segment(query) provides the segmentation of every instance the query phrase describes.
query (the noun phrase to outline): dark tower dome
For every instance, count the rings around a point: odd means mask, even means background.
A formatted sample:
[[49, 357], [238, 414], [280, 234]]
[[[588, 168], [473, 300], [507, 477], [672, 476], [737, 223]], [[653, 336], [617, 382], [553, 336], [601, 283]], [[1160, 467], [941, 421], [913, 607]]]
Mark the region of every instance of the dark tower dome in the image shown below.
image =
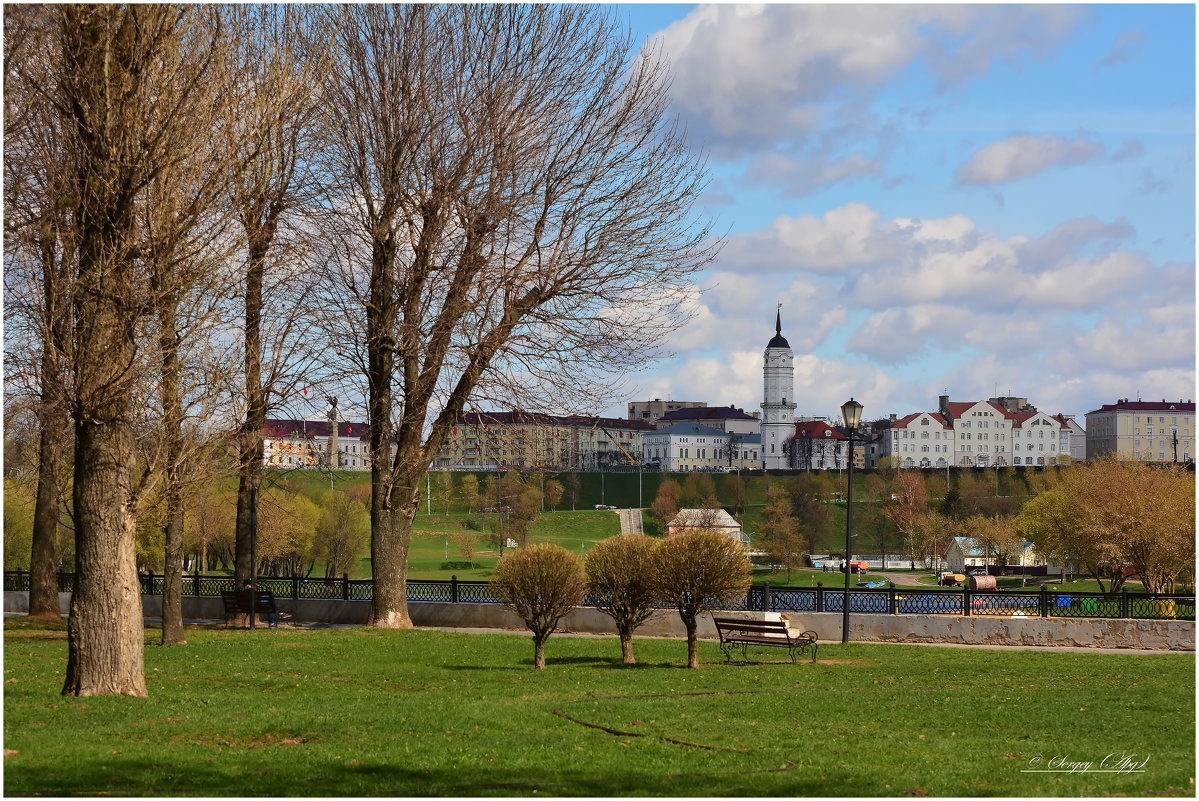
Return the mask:
[[789, 343], [781, 334], [781, 311], [776, 313], [776, 335], [768, 342], [767, 349], [774, 348], [790, 349]]

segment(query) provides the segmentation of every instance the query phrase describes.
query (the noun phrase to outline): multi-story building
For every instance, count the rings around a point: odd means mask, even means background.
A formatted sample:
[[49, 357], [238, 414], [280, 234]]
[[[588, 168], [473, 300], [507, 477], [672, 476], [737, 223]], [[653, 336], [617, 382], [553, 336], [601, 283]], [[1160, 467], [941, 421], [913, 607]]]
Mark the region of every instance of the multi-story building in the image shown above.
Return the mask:
[[1191, 401], [1133, 401], [1121, 399], [1112, 404], [1106, 404], [1086, 414], [1086, 455], [1088, 459], [1104, 456], [1159, 462], [1187, 462], [1193, 459], [1195, 436], [1195, 404]]
[[335, 426], [326, 419], [303, 420], [281, 419], [266, 419], [263, 429], [264, 464], [268, 468], [362, 470], [370, 468], [369, 445], [369, 427], [364, 423], [339, 421]]
[[746, 434], [760, 434], [760, 418], [747, 414], [744, 410], [730, 407], [691, 407], [669, 412], [658, 419], [655, 424], [657, 428], [663, 428], [679, 423], [692, 423], [719, 429], [726, 432]]
[[628, 419], [654, 423], [667, 414], [684, 408], [702, 408], [707, 406], [707, 402], [698, 402], [654, 399], [650, 401], [632, 402], [628, 403]]
[[461, 415], [455, 423], [432, 464], [433, 468], [497, 469], [597, 470], [617, 466], [636, 466], [641, 448], [640, 436], [653, 429], [652, 424], [638, 420], [581, 416], [559, 416], [515, 410], [508, 412], [473, 412]]
[[[825, 421], [814, 420], [795, 423], [794, 436], [787, 443], [788, 466], [793, 469], [808, 470], [841, 470], [847, 467], [847, 457], [848, 437]], [[855, 453], [855, 466], [865, 463], [861, 458], [863, 452], [859, 448]]]
[[873, 458], [893, 457], [898, 467], [913, 468], [1036, 466], [1060, 464], [1064, 457], [1078, 459], [1081, 430], [1070, 416], [1051, 415], [1038, 411], [1023, 398], [993, 398], [986, 401], [966, 402], [951, 402], [948, 395], [941, 395], [937, 412], [918, 412], [892, 421], [890, 427], [881, 432], [873, 446]]
[[641, 435], [642, 459], [645, 463], [656, 464], [665, 472], [687, 472], [718, 469], [752, 470], [761, 468], [761, 435], [729, 432], [693, 423], [678, 423], [664, 428], [645, 432]]

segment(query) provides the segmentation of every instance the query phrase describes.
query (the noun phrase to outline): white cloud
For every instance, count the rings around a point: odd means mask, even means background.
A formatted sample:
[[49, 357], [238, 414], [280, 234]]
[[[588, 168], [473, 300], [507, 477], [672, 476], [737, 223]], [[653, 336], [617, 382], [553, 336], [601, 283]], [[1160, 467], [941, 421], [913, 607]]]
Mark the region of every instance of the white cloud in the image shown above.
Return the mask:
[[877, 226], [880, 213], [863, 203], [850, 203], [831, 210], [820, 216], [804, 215], [798, 217], [778, 216], [767, 230], [730, 236], [721, 257], [721, 264], [741, 271], [778, 272], [800, 269], [816, 273], [836, 273], [847, 267], [881, 263], [890, 251], [885, 232]]
[[746, 152], [766, 142], [801, 138], [826, 120], [857, 109], [907, 65], [922, 59], [947, 86], [987, 70], [996, 59], [1015, 60], [1025, 54], [1041, 57], [1061, 41], [1086, 12], [1069, 6], [1002, 6], [775, 4], [717, 4], [701, 6], [660, 32], [648, 46], [661, 46], [675, 73], [672, 99], [694, 134], [722, 158]]
[[1011, 311], [1022, 306], [1034, 309], [1075, 309], [1125, 296], [1151, 268], [1141, 255], [1113, 247], [1118, 241], [1135, 235], [1132, 227], [1122, 220], [1107, 223], [1091, 217], [1067, 221], [1034, 240], [1021, 235], [1002, 239], [980, 230], [972, 219], [963, 215], [927, 219], [899, 218], [884, 222], [879, 212], [865, 204], [849, 203], [818, 216], [777, 217], [766, 230], [731, 236], [719, 262], [724, 270], [753, 276], [794, 270], [827, 277], [821, 287], [824, 297], [850, 299], [855, 305], [878, 309], [950, 302], [975, 311]]
[[697, 287], [686, 303], [693, 314], [691, 322], [672, 334], [667, 343], [668, 350], [681, 353], [740, 346], [764, 348], [774, 333], [776, 303], [781, 303], [784, 334], [797, 352], [817, 348], [832, 330], [846, 321], [848, 313], [842, 303], [832, 301], [822, 287], [800, 276], [785, 285], [780, 285], [769, 276], [747, 276], [714, 270], [705, 281], [703, 293]]
[[990, 143], [975, 153], [969, 161], [957, 168], [955, 178], [960, 184], [996, 184], [1031, 177], [1053, 167], [1075, 165], [1099, 158], [1103, 153], [1103, 144], [1080, 137], [1071, 140], [1049, 134], [1016, 136]]

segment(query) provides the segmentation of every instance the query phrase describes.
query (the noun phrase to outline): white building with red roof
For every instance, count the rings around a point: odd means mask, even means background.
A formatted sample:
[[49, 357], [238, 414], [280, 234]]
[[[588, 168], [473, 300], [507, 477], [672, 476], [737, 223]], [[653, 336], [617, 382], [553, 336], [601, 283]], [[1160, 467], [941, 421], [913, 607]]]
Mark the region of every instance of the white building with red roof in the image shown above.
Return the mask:
[[1079, 443], [1085, 435], [1072, 417], [1060, 414], [1050, 415], [1037, 410], [1022, 399], [994, 398], [983, 401], [952, 402], [947, 395], [941, 395], [937, 412], [919, 412], [892, 420], [890, 427], [880, 434], [876, 444], [877, 458], [892, 457], [897, 467], [917, 468], [1039, 466], [1060, 464], [1064, 457], [1080, 459]]
[[824, 420], [796, 422], [794, 436], [788, 443], [789, 468], [805, 470], [840, 470], [846, 468], [848, 437]]

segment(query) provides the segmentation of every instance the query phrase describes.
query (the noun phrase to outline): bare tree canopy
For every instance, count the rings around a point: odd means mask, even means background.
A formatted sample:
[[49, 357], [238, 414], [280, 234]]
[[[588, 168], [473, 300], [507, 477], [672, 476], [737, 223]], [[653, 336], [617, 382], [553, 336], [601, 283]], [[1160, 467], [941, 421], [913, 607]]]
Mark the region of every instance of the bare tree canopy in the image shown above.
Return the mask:
[[706, 178], [702, 162], [687, 149], [682, 133], [665, 122], [667, 71], [660, 60], [632, 55], [631, 41], [608, 16], [592, 7], [535, 5], [358, 5], [327, 8], [337, 55], [325, 96], [329, 227], [340, 244], [332, 257], [341, 312], [328, 315], [331, 340], [350, 362], [362, 365], [368, 392], [373, 480], [372, 547], [376, 585], [370, 621], [379, 626], [410, 626], [404, 594], [407, 549], [419, 475], [441, 446], [448, 428], [473, 398], [528, 398], [553, 386], [557, 403], [567, 405], [596, 390], [589, 377], [618, 374], [643, 363], [680, 319], [685, 279], [713, 257], [708, 229], [691, 211]]

